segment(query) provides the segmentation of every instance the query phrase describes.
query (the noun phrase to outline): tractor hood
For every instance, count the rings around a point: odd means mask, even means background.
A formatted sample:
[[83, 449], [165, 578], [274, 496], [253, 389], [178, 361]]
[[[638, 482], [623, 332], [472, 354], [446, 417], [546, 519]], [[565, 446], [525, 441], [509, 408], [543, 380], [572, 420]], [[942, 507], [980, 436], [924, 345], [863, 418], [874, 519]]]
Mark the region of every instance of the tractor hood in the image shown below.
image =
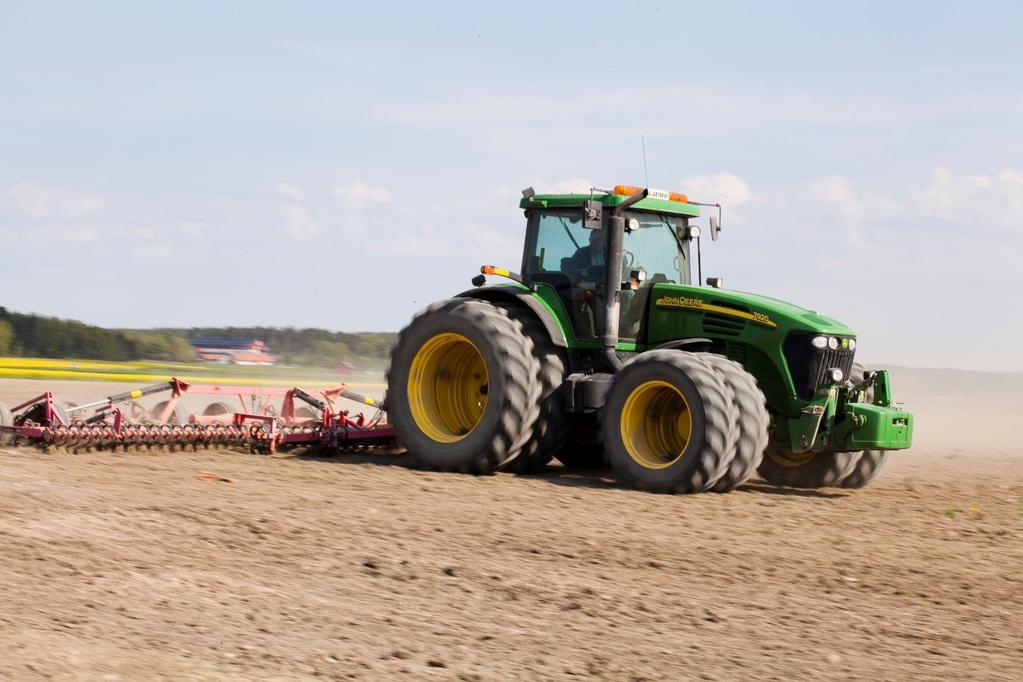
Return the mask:
[[816, 333], [850, 336], [855, 336], [855, 332], [842, 323], [813, 311], [784, 301], [753, 293], [683, 285], [662, 285], [655, 286], [653, 295], [655, 308], [693, 308], [741, 317], [765, 327], [788, 330], [803, 330]]

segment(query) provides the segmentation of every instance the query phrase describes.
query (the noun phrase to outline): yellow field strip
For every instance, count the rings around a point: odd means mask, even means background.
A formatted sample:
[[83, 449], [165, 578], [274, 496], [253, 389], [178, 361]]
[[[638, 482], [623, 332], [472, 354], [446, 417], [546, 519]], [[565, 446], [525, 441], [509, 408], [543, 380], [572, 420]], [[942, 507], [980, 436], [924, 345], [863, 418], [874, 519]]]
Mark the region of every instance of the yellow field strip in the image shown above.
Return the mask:
[[[25, 369], [0, 366], [0, 378], [47, 379], [103, 381], [145, 383], [154, 383], [171, 379], [167, 374], [120, 373], [89, 371], [72, 371], [56, 369]], [[202, 376], [177, 376], [177, 378], [187, 383], [210, 385], [265, 386], [292, 387], [296, 386], [313, 387], [335, 387], [343, 383], [349, 387], [372, 388], [385, 388], [386, 384], [382, 383], [329, 381], [300, 379], [301, 380], [289, 380], [261, 378]]]
[[114, 370], [173, 369], [186, 369], [194, 371], [210, 371], [215, 368], [204, 365], [130, 361], [121, 362], [113, 361], [80, 360], [32, 358], [0, 357], [0, 368], [7, 367], [13, 367], [31, 369], [38, 369], [101, 370], [105, 369]]

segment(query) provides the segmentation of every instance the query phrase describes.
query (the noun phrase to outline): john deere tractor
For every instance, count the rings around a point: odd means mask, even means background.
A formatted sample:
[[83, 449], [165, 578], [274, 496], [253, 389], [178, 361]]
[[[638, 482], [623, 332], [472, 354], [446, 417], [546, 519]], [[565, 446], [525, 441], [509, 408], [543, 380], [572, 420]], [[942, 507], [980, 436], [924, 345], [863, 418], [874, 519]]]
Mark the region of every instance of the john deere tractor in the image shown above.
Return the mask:
[[[853, 362], [858, 338], [852, 329], [818, 313], [768, 297], [725, 289], [716, 277], [701, 285], [700, 258], [700, 204], [674, 192], [622, 186], [585, 194], [536, 195], [531, 188], [523, 191], [526, 231], [521, 273], [485, 265], [470, 290], [427, 307], [399, 334], [388, 374], [388, 411], [400, 440], [425, 467], [483, 474], [502, 469], [527, 473], [557, 458], [569, 468], [607, 464], [631, 486], [655, 492], [729, 491], [757, 473], [769, 483], [801, 487], [863, 487], [879, 473], [889, 451], [911, 446], [913, 415], [893, 405], [887, 371], [868, 372]], [[716, 241], [720, 226], [720, 205], [708, 228]]]

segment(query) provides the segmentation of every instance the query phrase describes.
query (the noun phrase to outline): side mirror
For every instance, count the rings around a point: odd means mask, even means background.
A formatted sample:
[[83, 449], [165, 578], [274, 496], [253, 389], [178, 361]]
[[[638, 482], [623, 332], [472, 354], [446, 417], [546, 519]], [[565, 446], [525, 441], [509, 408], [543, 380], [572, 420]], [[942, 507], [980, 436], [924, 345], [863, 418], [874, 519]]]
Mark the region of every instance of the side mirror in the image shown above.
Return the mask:
[[711, 216], [709, 220], [710, 222], [710, 229], [712, 241], [717, 241], [719, 236], [720, 228], [721, 230], [719, 221], [717, 217]]
[[718, 289], [722, 288], [724, 283], [722, 277], [708, 277], [706, 281], [707, 286]]
[[584, 216], [583, 227], [586, 229], [597, 230], [602, 228], [602, 210], [603, 206], [602, 202], [595, 200], [589, 200], [584, 203]]

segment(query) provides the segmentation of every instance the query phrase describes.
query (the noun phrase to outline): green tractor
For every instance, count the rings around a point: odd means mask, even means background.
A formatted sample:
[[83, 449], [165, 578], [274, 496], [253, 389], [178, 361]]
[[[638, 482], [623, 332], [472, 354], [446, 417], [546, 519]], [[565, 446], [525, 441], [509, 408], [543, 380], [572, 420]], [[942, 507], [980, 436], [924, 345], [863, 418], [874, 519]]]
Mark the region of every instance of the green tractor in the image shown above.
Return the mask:
[[[701, 287], [699, 206], [708, 206], [673, 192], [622, 186], [584, 194], [537, 195], [527, 188], [520, 204], [527, 222], [521, 273], [484, 265], [471, 290], [426, 307], [403, 329], [393, 350], [388, 377], [388, 416], [408, 453], [426, 467], [482, 474], [503, 469], [528, 473], [556, 458], [569, 468], [607, 464], [630, 485], [653, 492], [731, 491], [757, 473], [769, 483], [801, 487], [863, 487], [879, 473], [889, 451], [911, 446], [913, 415], [893, 405], [887, 371], [868, 372], [854, 363], [856, 333], [835, 320], [773, 298], [723, 289], [720, 278], [711, 278]], [[708, 228], [716, 241], [720, 227], [720, 205]], [[486, 275], [503, 278], [487, 286]]]

